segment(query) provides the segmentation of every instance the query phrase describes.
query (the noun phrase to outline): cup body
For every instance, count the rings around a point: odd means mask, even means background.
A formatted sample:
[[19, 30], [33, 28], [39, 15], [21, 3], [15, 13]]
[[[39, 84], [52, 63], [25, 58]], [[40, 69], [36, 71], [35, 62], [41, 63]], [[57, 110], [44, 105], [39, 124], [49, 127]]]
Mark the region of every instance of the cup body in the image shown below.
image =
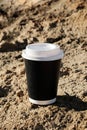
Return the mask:
[[[62, 58], [60, 54], [60, 53], [57, 52], [57, 48], [56, 51], [56, 53], [58, 53], [57, 55], [53, 55], [54, 51], [54, 48], [53, 51], [51, 46], [51, 49], [49, 49], [49, 45], [47, 43], [47, 46], [42, 49], [40, 48], [42, 46], [44, 46], [45, 42], [43, 45], [39, 44], [36, 46], [30, 47], [35, 49], [35, 51], [29, 50], [28, 49], [26, 54], [26, 51], [24, 51], [22, 56], [23, 56], [25, 63], [26, 72], [27, 82], [29, 98], [30, 102], [34, 104], [42, 105], [46, 105], [54, 103], [56, 100], [57, 91], [58, 87], [59, 76], [60, 68], [61, 58]], [[39, 49], [40, 51], [41, 56], [40, 57], [39, 52], [36, 52], [38, 46], [40, 46]], [[31, 57], [31, 52], [34, 55], [32, 56]], [[47, 50], [49, 50], [51, 51], [49, 53]], [[48, 55], [50, 56], [46, 56], [46, 52]], [[28, 53], [28, 57], [26, 56]], [[52, 54], [52, 56], [49, 55]], [[36, 59], [35, 57], [36, 55]], [[42, 51], [43, 50], [45, 51]]]
[[29, 99], [37, 100], [36, 101], [37, 104], [40, 102], [38, 101], [42, 102], [43, 105], [46, 104], [46, 100], [48, 103], [48, 100], [50, 105], [52, 101], [52, 103], [56, 100], [57, 88], [59, 77], [60, 61], [61, 60], [49, 61], [37, 61], [27, 60], [25, 59], [26, 75], [27, 79], [28, 91], [29, 95]]

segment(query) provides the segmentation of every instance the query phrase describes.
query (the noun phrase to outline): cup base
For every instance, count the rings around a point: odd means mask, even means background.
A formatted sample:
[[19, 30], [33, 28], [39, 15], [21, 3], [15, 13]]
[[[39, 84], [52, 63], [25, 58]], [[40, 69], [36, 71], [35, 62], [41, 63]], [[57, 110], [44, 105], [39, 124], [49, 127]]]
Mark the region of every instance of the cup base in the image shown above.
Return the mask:
[[56, 103], [56, 98], [49, 100], [42, 100], [44, 101], [39, 100], [35, 100], [31, 98], [29, 98], [29, 101], [34, 104], [41, 105], [49, 105], [54, 103], [55, 101]]

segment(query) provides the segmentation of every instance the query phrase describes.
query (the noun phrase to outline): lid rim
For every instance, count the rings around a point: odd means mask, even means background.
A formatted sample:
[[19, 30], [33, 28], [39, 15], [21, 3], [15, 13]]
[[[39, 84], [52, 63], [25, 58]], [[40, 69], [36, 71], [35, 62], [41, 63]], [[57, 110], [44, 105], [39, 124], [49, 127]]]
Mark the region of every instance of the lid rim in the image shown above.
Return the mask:
[[63, 58], [64, 54], [62, 50], [61, 49], [62, 53], [60, 55], [56, 55], [48, 57], [28, 57], [24, 54], [24, 50], [23, 49], [22, 56], [23, 58], [28, 60], [39, 61], [50, 61], [59, 60]]
[[62, 59], [64, 55], [63, 50], [60, 49], [60, 46], [54, 44], [46, 43], [37, 43], [39, 44], [35, 43], [37, 44], [32, 44], [25, 47], [27, 48], [22, 51], [22, 57], [29, 60], [31, 59], [32, 60], [41, 61], [54, 60], [57, 59], [55, 60]]

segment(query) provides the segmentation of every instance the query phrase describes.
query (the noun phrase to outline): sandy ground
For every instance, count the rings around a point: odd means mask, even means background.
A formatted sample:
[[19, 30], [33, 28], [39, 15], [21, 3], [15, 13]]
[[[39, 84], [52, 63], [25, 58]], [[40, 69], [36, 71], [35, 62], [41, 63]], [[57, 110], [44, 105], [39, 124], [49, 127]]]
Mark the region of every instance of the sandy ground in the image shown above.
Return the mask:
[[[36, 2], [28, 0], [16, 0], [18, 1], [12, 0], [5, 0], [0, 2], [0, 130], [87, 130], [87, 0], [45, 0]], [[63, 59], [61, 64], [59, 86], [58, 84], [57, 102], [51, 105], [47, 106], [39, 106], [31, 104], [28, 99], [27, 86], [25, 73], [25, 69], [23, 60], [21, 56], [21, 52], [27, 44], [35, 43], [33, 42], [49, 42], [53, 44], [59, 44], [64, 51], [65, 55]]]

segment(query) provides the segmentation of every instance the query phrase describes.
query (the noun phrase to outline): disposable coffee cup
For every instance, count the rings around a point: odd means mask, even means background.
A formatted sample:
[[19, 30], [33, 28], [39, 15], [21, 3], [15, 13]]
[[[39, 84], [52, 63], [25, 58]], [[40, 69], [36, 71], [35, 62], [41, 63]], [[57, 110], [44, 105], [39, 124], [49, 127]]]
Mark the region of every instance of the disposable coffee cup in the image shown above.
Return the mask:
[[61, 59], [62, 59], [64, 54], [63, 52], [58, 45], [47, 43], [36, 43], [28, 45], [27, 45], [25, 50], [22, 51], [22, 57], [23, 57], [25, 61], [25, 65], [26, 71], [27, 82], [29, 97], [29, 101], [34, 104], [43, 105], [48, 105], [54, 103], [56, 100], [58, 84], [59, 79], [59, 75]]

